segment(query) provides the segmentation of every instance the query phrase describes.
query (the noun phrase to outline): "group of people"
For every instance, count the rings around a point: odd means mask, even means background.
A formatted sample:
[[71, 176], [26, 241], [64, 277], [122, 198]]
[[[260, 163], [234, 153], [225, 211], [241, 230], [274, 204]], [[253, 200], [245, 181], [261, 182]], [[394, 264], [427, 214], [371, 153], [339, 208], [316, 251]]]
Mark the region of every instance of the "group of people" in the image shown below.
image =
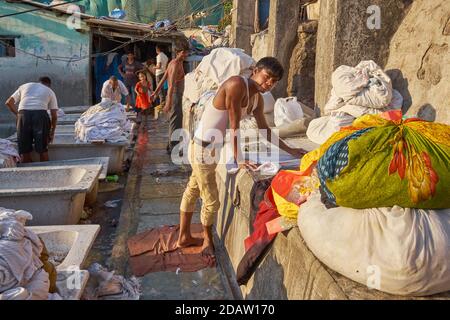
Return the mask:
[[[240, 121], [245, 114], [252, 114], [255, 118], [259, 129], [267, 130], [269, 141], [275, 141], [271, 139], [272, 133], [265, 119], [264, 112], [264, 100], [260, 94], [271, 90], [283, 76], [284, 70], [280, 63], [273, 57], [267, 57], [258, 61], [250, 77], [234, 76], [225, 81], [218, 89], [215, 96], [206, 107], [197, 129], [189, 144], [189, 158], [192, 168], [192, 173], [182, 198], [180, 209], [180, 230], [178, 242], [179, 247], [202, 245], [204, 253], [211, 258], [211, 263], [215, 263], [212, 230], [212, 226], [219, 207], [219, 197], [215, 174], [216, 163], [208, 161], [218, 149], [210, 147], [215, 145], [214, 137], [209, 132], [220, 131], [224, 138], [227, 127], [231, 130], [231, 137], [233, 144], [233, 153], [235, 165], [241, 167], [252, 167], [256, 165], [240, 159], [238, 154], [239, 146], [238, 133]], [[132, 103], [131, 99], [136, 97], [135, 109], [148, 110], [157, 96], [164, 102], [164, 111], [170, 114], [169, 139], [167, 150], [170, 154], [176, 142], [171, 141], [172, 132], [182, 127], [182, 99], [184, 88], [184, 72], [183, 63], [189, 52], [188, 46], [180, 46], [175, 49], [176, 57], [169, 62], [159, 46], [156, 65], [153, 69], [148, 62], [145, 69], [135, 61], [133, 54], [129, 53], [126, 60], [119, 68], [125, 82], [112, 77], [103, 84], [102, 98], [120, 102], [123, 94], [126, 98], [128, 106]], [[31, 161], [32, 144], [34, 143], [36, 151], [41, 154], [41, 161], [48, 160], [47, 145], [53, 139], [57, 120], [57, 103], [55, 94], [50, 88], [51, 82], [49, 78], [40, 78], [40, 83], [30, 83], [23, 85], [7, 100], [6, 105], [17, 116], [18, 146], [23, 162]], [[204, 230], [203, 240], [192, 237], [190, 225], [196, 202], [199, 196], [202, 200], [201, 220]], [[276, 137], [279, 148], [297, 157], [301, 157], [306, 152], [302, 149], [292, 148]], [[154, 91], [146, 72], [155, 74], [157, 85]], [[164, 93], [163, 86], [166, 80], [168, 84], [167, 97]], [[51, 121], [48, 115], [47, 110], [51, 111]]]
[[[101, 93], [101, 99], [108, 99], [120, 103], [123, 95], [126, 100], [127, 109], [130, 109], [133, 104], [133, 111], [142, 112], [146, 121], [149, 110], [155, 108], [155, 101], [151, 97], [155, 87], [155, 83], [159, 83], [167, 68], [169, 58], [163, 51], [162, 47], [158, 45], [156, 48], [156, 64], [155, 59], [151, 58], [142, 64], [136, 60], [134, 54], [130, 52], [122, 57], [122, 62], [118, 67], [118, 72], [124, 81], [119, 80], [116, 76], [111, 76], [103, 85]], [[159, 96], [159, 104], [163, 105], [165, 101], [165, 91], [161, 90]]]
[[[176, 57], [170, 62], [162, 47], [157, 45], [156, 65], [151, 58], [144, 64], [137, 62], [133, 53], [128, 53], [118, 70], [123, 78], [123, 82], [113, 75], [103, 85], [101, 93], [102, 100], [107, 99], [121, 104], [124, 95], [128, 111], [133, 104], [134, 110], [143, 114], [143, 120], [146, 124], [148, 114], [158, 98], [160, 106], [164, 106], [164, 112], [169, 113], [170, 122], [169, 129], [169, 140], [166, 151], [171, 152], [174, 144], [170, 139], [172, 132], [182, 127], [182, 99], [184, 87], [184, 75], [183, 62], [189, 51], [187, 46], [176, 47]], [[7, 100], [5, 104], [16, 117], [18, 151], [21, 157], [21, 162], [32, 162], [31, 156], [33, 149], [40, 155], [40, 161], [48, 161], [48, 144], [53, 141], [56, 129], [58, 104], [56, 96], [51, 87], [51, 79], [47, 77], [41, 77], [38, 82], [32, 82], [21, 85]], [[168, 86], [167, 95], [163, 85], [167, 80]], [[152, 84], [154, 78], [156, 85]]]
[[[175, 130], [182, 128], [182, 99], [184, 88], [184, 72], [183, 63], [189, 52], [188, 47], [181, 45], [175, 49], [176, 56], [169, 64], [169, 59], [163, 51], [162, 47], [158, 45], [156, 49], [157, 54], [155, 63], [154, 59], [148, 59], [146, 63], [142, 64], [135, 60], [134, 53], [128, 53], [126, 57], [119, 66], [118, 70], [123, 79], [123, 82], [115, 76], [111, 76], [103, 85], [101, 93], [102, 100], [107, 99], [120, 103], [124, 95], [128, 111], [133, 104], [133, 110], [142, 114], [143, 129], [146, 127], [148, 117], [150, 110], [155, 110], [155, 117], [157, 120], [160, 109], [156, 107], [156, 100], [159, 99], [159, 106], [162, 107], [164, 112], [169, 114], [169, 139], [167, 147], [168, 153], [171, 153], [174, 146], [174, 142], [170, 138]], [[167, 82], [167, 92], [164, 87]]]

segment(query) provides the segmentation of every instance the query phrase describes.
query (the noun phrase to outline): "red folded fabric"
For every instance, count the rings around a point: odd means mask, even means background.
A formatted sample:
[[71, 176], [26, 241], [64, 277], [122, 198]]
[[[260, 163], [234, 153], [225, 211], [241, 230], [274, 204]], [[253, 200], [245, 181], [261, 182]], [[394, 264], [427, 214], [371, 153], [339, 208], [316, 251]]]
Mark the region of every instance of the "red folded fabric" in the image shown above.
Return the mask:
[[[179, 225], [173, 225], [171, 226], [165, 226], [148, 230], [134, 236], [128, 239], [128, 248], [130, 255], [130, 265], [132, 273], [136, 276], [142, 276], [150, 272], [169, 271], [174, 271], [178, 270], [182, 272], [194, 272], [202, 269], [208, 266], [209, 259], [201, 253], [201, 246], [196, 246], [184, 248], [177, 248], [177, 241], [179, 233]], [[201, 224], [191, 224], [191, 232], [194, 238], [203, 238], [203, 229]]]
[[251, 277], [264, 256], [264, 254], [270, 247], [270, 245], [276, 237], [277, 233], [269, 235], [267, 230], [266, 223], [280, 216], [276, 208], [274, 201], [271, 187], [269, 187], [265, 194], [264, 200], [260, 203], [258, 212], [253, 225], [254, 227], [254, 232], [248, 237], [244, 241], [246, 251], [237, 268], [236, 275], [237, 281], [239, 285], [245, 285]]
[[263, 201], [261, 201], [257, 215], [253, 224], [254, 230], [252, 234], [244, 240], [245, 250], [247, 251], [259, 240], [265, 239], [269, 240], [276, 235], [269, 235], [267, 230], [266, 223], [280, 216], [275, 205], [271, 187], [269, 187], [266, 192]]

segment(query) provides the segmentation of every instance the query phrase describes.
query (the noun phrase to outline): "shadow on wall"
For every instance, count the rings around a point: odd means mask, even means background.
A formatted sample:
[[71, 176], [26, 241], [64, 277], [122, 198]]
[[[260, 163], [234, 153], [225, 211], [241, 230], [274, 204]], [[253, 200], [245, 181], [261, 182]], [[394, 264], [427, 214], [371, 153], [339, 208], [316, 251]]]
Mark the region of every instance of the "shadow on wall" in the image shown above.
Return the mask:
[[288, 300], [287, 290], [283, 282], [284, 280], [284, 273], [282, 265], [279, 263], [273, 255], [269, 253], [263, 260], [260, 265], [256, 270], [252, 278], [249, 282], [253, 279], [253, 286], [248, 294], [245, 298], [247, 300], [261, 299], [268, 300]]
[[[337, 14], [342, 18], [337, 22], [339, 27], [340, 37], [336, 44], [336, 51], [342, 54], [335, 63], [336, 67], [343, 64], [353, 66], [364, 60], [373, 60], [383, 68], [385, 67], [389, 56], [390, 44], [391, 40], [409, 11], [414, 0], [359, 0], [357, 1], [347, 1], [354, 4], [341, 5]], [[368, 7], [373, 5], [379, 7], [381, 14], [381, 27], [375, 30], [367, 28], [368, 14], [361, 14], [361, 11], [365, 13]], [[384, 23], [384, 21], [389, 21], [389, 23]], [[354, 37], [355, 34], [360, 36]]]
[[388, 69], [390, 70], [386, 70], [386, 74], [391, 78], [392, 82], [393, 88], [399, 91], [403, 97], [403, 100], [402, 111], [404, 115], [408, 111], [412, 104], [412, 98], [408, 88], [409, 84], [408, 79], [404, 77], [403, 72], [399, 69]]

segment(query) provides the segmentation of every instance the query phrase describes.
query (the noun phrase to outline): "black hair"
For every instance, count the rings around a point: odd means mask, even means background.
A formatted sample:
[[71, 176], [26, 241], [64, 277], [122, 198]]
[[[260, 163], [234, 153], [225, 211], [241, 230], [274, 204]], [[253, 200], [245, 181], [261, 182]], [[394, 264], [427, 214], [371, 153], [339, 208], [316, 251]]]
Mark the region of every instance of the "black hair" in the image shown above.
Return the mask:
[[272, 77], [276, 77], [278, 80], [282, 79], [284, 73], [284, 69], [283, 67], [277, 59], [273, 57], [264, 57], [258, 61], [255, 67], [255, 68], [259, 69], [263, 69], [267, 71]]
[[147, 77], [146, 72], [145, 74], [144, 70], [140, 70], [136, 72], [137, 77], [138, 76], [141, 74], [143, 74], [145, 76], [146, 80], [148, 80]]
[[111, 75], [109, 79], [113, 81], [117, 81], [118, 80], [116, 76], [112, 75], [112, 77]]
[[51, 84], [51, 79], [49, 77], [45, 76], [44, 77], [40, 77], [39, 80], [40, 83], [45, 85], [50, 86]]
[[164, 51], [164, 49], [162, 45], [158, 44], [157, 43], [156, 48], [160, 50], [160, 51]]

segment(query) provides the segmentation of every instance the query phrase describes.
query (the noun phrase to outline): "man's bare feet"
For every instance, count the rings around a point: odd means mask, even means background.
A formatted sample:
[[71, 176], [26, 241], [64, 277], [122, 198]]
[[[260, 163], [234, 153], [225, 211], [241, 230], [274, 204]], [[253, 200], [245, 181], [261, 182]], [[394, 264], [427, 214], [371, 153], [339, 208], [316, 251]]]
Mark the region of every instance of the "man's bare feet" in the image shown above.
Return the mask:
[[206, 239], [203, 241], [202, 250], [202, 255], [206, 257], [208, 259], [208, 263], [209, 267], [214, 267], [216, 263], [215, 251], [214, 244]]
[[204, 243], [203, 239], [199, 238], [191, 237], [181, 237], [178, 239], [177, 246], [178, 248], [182, 248], [194, 246], [200, 246]]

